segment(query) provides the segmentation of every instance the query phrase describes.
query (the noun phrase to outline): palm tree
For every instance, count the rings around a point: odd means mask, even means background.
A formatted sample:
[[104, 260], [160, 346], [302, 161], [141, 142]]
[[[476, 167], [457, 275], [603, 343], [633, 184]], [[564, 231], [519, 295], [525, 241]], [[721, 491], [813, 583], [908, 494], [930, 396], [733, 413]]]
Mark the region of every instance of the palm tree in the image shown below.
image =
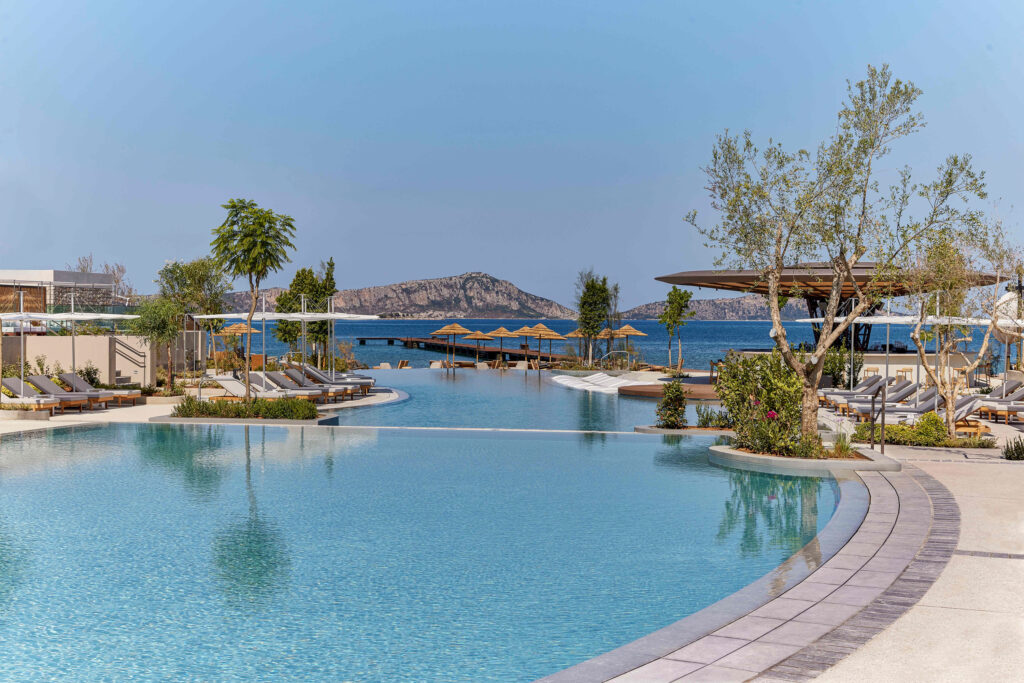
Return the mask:
[[[246, 324], [251, 327], [257, 304], [260, 285], [270, 273], [280, 270], [286, 262], [291, 262], [287, 252], [295, 248], [291, 240], [294, 235], [294, 221], [292, 217], [261, 208], [253, 200], [231, 199], [223, 207], [229, 212], [223, 224], [213, 230], [214, 238], [212, 244], [213, 256], [228, 275], [234, 278], [247, 277], [250, 288], [250, 304]], [[251, 334], [246, 336], [245, 361], [245, 400], [250, 400], [250, 384], [249, 380], [251, 340]]]

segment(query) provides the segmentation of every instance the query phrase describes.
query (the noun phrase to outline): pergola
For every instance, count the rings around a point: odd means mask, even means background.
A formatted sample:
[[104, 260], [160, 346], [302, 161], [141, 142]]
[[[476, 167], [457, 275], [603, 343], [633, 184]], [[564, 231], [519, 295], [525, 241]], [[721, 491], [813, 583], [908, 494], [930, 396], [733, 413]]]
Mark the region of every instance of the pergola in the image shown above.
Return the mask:
[[[782, 270], [780, 280], [780, 293], [786, 295], [791, 294], [805, 298], [810, 318], [823, 318], [832, 286], [832, 269], [830, 264], [825, 262], [800, 263]], [[656, 280], [676, 285], [763, 294], [768, 295], [768, 283], [762, 271], [752, 270], [693, 270], [656, 277]], [[841, 286], [839, 314], [843, 315], [851, 309], [857, 292], [855, 285], [860, 287], [861, 291], [874, 293], [887, 298], [903, 296], [912, 293], [906, 281], [877, 277], [875, 262], [860, 262], [851, 269], [853, 278], [845, 280]], [[871, 325], [859, 325], [856, 330], [854, 344], [857, 349], [867, 350], [871, 332]], [[997, 276], [986, 273], [976, 273], [976, 286], [986, 286], [996, 284]], [[820, 332], [820, 323], [815, 323], [813, 327], [816, 340]], [[879, 310], [880, 306], [876, 306], [863, 314], [870, 315]]]

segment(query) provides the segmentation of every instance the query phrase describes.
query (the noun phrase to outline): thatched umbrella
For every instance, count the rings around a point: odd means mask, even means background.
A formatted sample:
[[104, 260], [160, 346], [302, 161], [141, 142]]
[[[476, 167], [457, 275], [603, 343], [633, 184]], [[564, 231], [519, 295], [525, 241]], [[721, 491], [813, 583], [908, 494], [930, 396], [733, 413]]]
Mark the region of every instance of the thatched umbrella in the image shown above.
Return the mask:
[[449, 338], [453, 333], [450, 325], [447, 325], [431, 333], [431, 336], [442, 337], [445, 339], [445, 364], [447, 367], [448, 359], [448, 354]]
[[472, 331], [457, 323], [450, 323], [447, 327], [452, 338], [452, 369], [455, 370], [454, 357], [455, 349], [454, 347], [456, 335], [470, 334]]
[[539, 340], [549, 340], [549, 363], [553, 362], [553, 356], [552, 345], [554, 340], [567, 340], [566, 336], [561, 335], [553, 331], [548, 332], [541, 332], [538, 336]]
[[[648, 336], [647, 334], [640, 331], [628, 324], [627, 324], [614, 331], [617, 336], [626, 338], [628, 344], [628, 338], [632, 336]], [[627, 370], [629, 363], [629, 353], [627, 347]]]
[[[529, 360], [529, 338], [537, 336], [537, 332], [531, 327], [527, 326], [523, 326], [512, 333], [518, 337], [523, 337], [527, 338], [527, 350], [525, 356], [527, 363]], [[538, 353], [538, 361], [539, 359], [539, 351]]]
[[476, 341], [476, 362], [479, 363], [479, 359], [480, 341], [494, 340], [493, 337], [480, 331], [476, 331], [463, 337], [463, 339]]
[[515, 338], [518, 336], [502, 326], [485, 334], [491, 337], [499, 339], [499, 366], [504, 359], [503, 354], [503, 338]]

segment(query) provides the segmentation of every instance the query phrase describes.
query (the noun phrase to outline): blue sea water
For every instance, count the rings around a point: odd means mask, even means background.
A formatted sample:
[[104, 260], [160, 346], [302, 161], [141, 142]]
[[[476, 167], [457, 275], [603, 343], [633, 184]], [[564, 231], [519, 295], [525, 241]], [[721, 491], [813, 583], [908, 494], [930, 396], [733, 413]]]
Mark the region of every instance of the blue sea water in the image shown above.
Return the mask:
[[0, 672], [12, 680], [136, 680], [527, 681], [609, 650], [698, 610], [760, 577], [811, 540], [833, 514], [837, 496], [832, 480], [733, 471], [708, 464], [706, 438], [663, 439], [639, 435], [548, 434], [315, 428], [117, 424], [0, 437]]
[[[729, 349], [770, 349], [774, 345], [769, 336], [771, 325], [768, 321], [690, 321], [682, 330], [683, 357], [687, 368], [707, 369], [711, 361], [722, 359]], [[448, 321], [426, 320], [379, 320], [337, 323], [338, 340], [354, 341], [361, 336], [426, 336]], [[393, 365], [399, 360], [410, 360], [415, 367], [427, 367], [428, 361], [443, 358], [443, 353], [388, 345], [382, 342], [369, 342], [363, 346], [356, 344], [353, 348], [358, 360], [371, 367], [385, 360]], [[648, 363], [665, 364], [668, 359], [668, 337], [664, 327], [654, 320], [626, 321], [649, 336], [630, 338], [630, 343]], [[469, 329], [487, 332], [503, 325], [510, 330], [542, 322], [562, 335], [576, 328], [575, 320], [555, 320], [462, 319], [460, 323]], [[790, 343], [814, 342], [811, 324], [789, 322], [785, 325]], [[912, 349], [909, 326], [892, 325], [889, 330], [892, 343], [901, 343]], [[274, 356], [283, 354], [289, 349], [273, 336], [273, 324], [267, 324], [267, 352]], [[978, 331], [966, 346], [967, 350], [975, 350], [980, 346], [982, 333]], [[872, 344], [885, 342], [885, 327], [873, 331]], [[254, 335], [253, 350], [258, 353], [263, 342], [259, 335]], [[523, 343], [523, 339], [505, 339], [505, 348]], [[553, 343], [554, 352], [560, 352], [568, 342]], [[604, 345], [595, 348], [595, 355], [604, 354]], [[531, 348], [536, 348], [536, 340], [531, 340]], [[676, 354], [676, 347], [673, 341], [673, 360]], [[497, 341], [483, 344], [498, 346]], [[543, 343], [544, 352], [549, 344]]]

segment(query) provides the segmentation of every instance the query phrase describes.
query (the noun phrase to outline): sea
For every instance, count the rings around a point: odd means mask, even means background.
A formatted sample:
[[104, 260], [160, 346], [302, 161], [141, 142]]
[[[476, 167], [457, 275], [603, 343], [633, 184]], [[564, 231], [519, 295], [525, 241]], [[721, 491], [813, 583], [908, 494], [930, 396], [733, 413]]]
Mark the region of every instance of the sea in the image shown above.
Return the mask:
[[[443, 352], [406, 348], [400, 344], [388, 345], [383, 341], [367, 341], [365, 345], [358, 344], [359, 337], [427, 337], [433, 331], [450, 322], [456, 322], [473, 331], [487, 332], [501, 326], [511, 330], [541, 322], [563, 335], [577, 328], [574, 320], [505, 319], [420, 320], [412, 319], [387, 319], [367, 321], [339, 321], [336, 326], [337, 340], [351, 342], [356, 359], [370, 367], [386, 361], [395, 366], [399, 360], [408, 360], [415, 367], [426, 367], [430, 361], [443, 358]], [[710, 363], [724, 358], [728, 350], [768, 350], [774, 346], [769, 334], [771, 327], [770, 321], [690, 321], [681, 329], [682, 349], [685, 368], [707, 369]], [[664, 327], [654, 320], [623, 320], [648, 336], [631, 337], [629, 341], [635, 354], [645, 362], [662, 365], [668, 362], [669, 337]], [[261, 353], [265, 342], [268, 355], [284, 355], [290, 348], [275, 338], [272, 323], [267, 323], [266, 340], [259, 334], [253, 336], [253, 353]], [[812, 325], [788, 321], [785, 325], [788, 340], [793, 344], [806, 343], [813, 344]], [[913, 350], [910, 334], [912, 326], [892, 325], [889, 329], [890, 343]], [[966, 351], [976, 351], [980, 346], [984, 330], [976, 330], [962, 348]], [[886, 327], [879, 326], [872, 331], [871, 346], [885, 345]], [[565, 351], [568, 345], [576, 348], [575, 339], [564, 342], [554, 342], [552, 350], [557, 353]], [[607, 352], [606, 342], [595, 343], [595, 359]], [[504, 348], [514, 348], [526, 340], [520, 339], [504, 339]], [[995, 370], [1003, 347], [997, 344], [992, 347], [997, 359]], [[676, 342], [672, 339], [673, 363], [676, 355]], [[480, 343], [486, 346], [499, 346], [496, 341]], [[531, 339], [531, 348], [536, 348], [537, 340]], [[543, 342], [543, 350], [548, 351], [548, 342]]]

